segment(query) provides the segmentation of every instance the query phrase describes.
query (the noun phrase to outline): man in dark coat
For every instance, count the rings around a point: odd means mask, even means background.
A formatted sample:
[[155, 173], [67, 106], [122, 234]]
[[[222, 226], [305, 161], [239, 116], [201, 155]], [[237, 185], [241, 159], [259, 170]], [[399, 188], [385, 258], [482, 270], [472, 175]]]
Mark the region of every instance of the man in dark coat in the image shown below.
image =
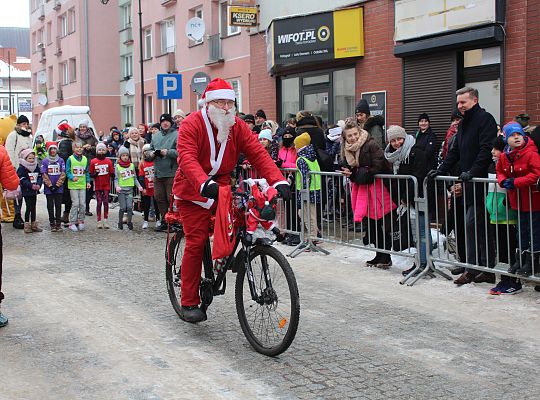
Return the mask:
[[[438, 169], [430, 171], [427, 177], [432, 178], [450, 173], [457, 165], [462, 174], [458, 177], [464, 184], [463, 196], [459, 197], [460, 201], [464, 201], [467, 238], [466, 239], [466, 263], [474, 265], [494, 267], [494, 255], [488, 240], [488, 245], [486, 246], [487, 231], [486, 230], [484, 201], [485, 195], [482, 184], [474, 184], [469, 182], [473, 177], [486, 178], [492, 161], [491, 150], [493, 141], [497, 135], [497, 125], [493, 116], [478, 105], [478, 90], [468, 87], [464, 87], [456, 92], [457, 96], [458, 109], [464, 117], [460, 123], [453, 146], [449, 149], [447, 157]], [[472, 282], [494, 282], [494, 275], [485, 273], [478, 275], [472, 270], [466, 270], [454, 283], [460, 285]]]

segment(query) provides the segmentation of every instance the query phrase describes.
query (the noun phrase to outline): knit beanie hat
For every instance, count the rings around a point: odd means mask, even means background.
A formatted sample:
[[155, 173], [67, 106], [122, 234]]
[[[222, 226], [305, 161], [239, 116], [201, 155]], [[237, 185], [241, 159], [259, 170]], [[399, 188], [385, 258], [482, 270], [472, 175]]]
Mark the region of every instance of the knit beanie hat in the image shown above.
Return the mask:
[[29, 123], [29, 119], [24, 115], [20, 115], [17, 119], [16, 123], [18, 124], [25, 123]]
[[253, 115], [251, 114], [247, 114], [242, 117], [242, 118], [244, 122], [249, 123], [255, 124], [255, 120]]
[[517, 122], [524, 128], [528, 126], [530, 118], [528, 114], [524, 113], [518, 115], [513, 119]]
[[364, 99], [360, 99], [356, 106], [355, 111], [355, 113], [363, 113], [367, 115], [370, 115], [370, 111], [369, 106], [366, 100]]
[[105, 150], [103, 151], [107, 152], [107, 148], [105, 144], [102, 142], [101, 142], [96, 145], [96, 152], [98, 152], [100, 150]]
[[183, 118], [187, 117], [186, 116], [185, 112], [183, 110], [179, 109], [177, 109], [173, 114], [172, 116], [174, 117], [177, 116], [181, 116]]
[[129, 156], [129, 149], [124, 146], [121, 146], [118, 150], [117, 154], [118, 156], [119, 157], [124, 154], [128, 154]]
[[387, 141], [389, 142], [394, 139], [401, 138], [405, 139], [407, 135], [407, 134], [404, 128], [400, 126], [394, 125], [393, 125], [388, 128], [387, 133]]
[[295, 138], [294, 143], [296, 149], [298, 150], [311, 144], [311, 138], [310, 136], [306, 131]]
[[508, 139], [511, 135], [515, 133], [519, 133], [520, 135], [525, 136], [525, 132], [523, 130], [522, 126], [517, 122], [510, 122], [506, 124], [505, 124], [502, 130], [504, 134], [504, 139], [507, 144]]
[[501, 135], [500, 135], [496, 137], [492, 144], [492, 146], [493, 148], [502, 152], [504, 149], [506, 145], [504, 139]]
[[259, 141], [261, 139], [266, 139], [270, 141], [272, 141], [272, 131], [269, 129], [262, 129], [258, 136]]
[[19, 156], [20, 159], [26, 160], [26, 159], [30, 154], [34, 154], [34, 153], [33, 149], [29, 148], [28, 148], [20, 151]]
[[159, 121], [160, 121], [160, 125], [163, 121], [169, 121], [172, 125], [173, 123], [173, 121], [171, 115], [167, 113], [165, 113], [161, 115]]
[[262, 118], [266, 120], [267, 118], [265, 112], [261, 109], [260, 109], [256, 111], [255, 116], [258, 117]]
[[424, 119], [428, 121], [429, 123], [430, 121], [430, 119], [428, 114], [427, 113], [423, 113], [419, 115], [417, 123], [418, 122], [420, 122], [420, 120]]

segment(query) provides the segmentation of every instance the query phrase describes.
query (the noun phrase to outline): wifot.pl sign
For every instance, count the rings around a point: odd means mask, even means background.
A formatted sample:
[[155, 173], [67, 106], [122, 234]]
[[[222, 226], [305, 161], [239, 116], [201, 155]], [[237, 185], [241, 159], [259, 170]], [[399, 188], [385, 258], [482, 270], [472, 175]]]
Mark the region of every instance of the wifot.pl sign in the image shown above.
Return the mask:
[[258, 25], [258, 7], [249, 7], [229, 6], [229, 25], [232, 26], [255, 27]]
[[364, 56], [363, 19], [363, 8], [354, 8], [317, 14], [289, 18], [273, 21], [269, 29], [269, 34], [272, 39], [268, 45], [272, 47], [268, 50], [269, 66], [318, 61], [341, 58]]

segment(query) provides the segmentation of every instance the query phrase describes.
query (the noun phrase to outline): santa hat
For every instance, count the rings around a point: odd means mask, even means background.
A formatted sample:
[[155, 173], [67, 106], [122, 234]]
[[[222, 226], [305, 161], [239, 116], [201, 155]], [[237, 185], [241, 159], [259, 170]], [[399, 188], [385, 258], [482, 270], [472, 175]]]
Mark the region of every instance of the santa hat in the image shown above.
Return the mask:
[[48, 152], [50, 148], [54, 148], [58, 149], [58, 147], [57, 142], [53, 141], [49, 141], [51, 142], [46, 142], [46, 149]]
[[70, 125], [66, 122], [61, 122], [55, 129], [55, 131], [57, 135], [61, 135], [62, 133], [72, 129]]
[[206, 103], [210, 102], [210, 101], [222, 99], [227, 100], [235, 100], [235, 93], [231, 85], [226, 81], [220, 78], [214, 78], [208, 85], [202, 96]]

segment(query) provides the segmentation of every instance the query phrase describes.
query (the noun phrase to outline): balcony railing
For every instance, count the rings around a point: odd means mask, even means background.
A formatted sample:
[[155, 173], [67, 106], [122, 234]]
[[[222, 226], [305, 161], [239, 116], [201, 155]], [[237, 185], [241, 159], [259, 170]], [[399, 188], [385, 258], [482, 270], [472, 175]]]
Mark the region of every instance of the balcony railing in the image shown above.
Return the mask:
[[208, 47], [209, 55], [207, 64], [211, 64], [220, 63], [224, 62], [222, 55], [221, 39], [219, 34], [215, 34], [208, 37]]

